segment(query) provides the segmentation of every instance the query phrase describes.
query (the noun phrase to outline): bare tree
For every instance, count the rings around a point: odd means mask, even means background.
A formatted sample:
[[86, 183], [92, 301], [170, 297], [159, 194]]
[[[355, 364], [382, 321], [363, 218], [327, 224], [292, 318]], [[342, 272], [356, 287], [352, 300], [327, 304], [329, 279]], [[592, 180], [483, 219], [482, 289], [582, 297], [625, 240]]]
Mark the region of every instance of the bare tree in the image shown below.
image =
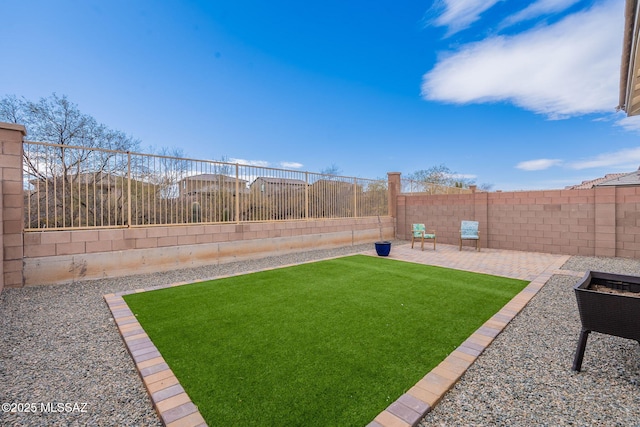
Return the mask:
[[11, 123], [24, 123], [22, 103], [15, 95], [9, 95], [4, 98], [0, 99], [0, 120]]
[[[54, 145], [31, 145], [24, 153], [25, 175], [39, 196], [29, 201], [35, 204], [33, 211], [47, 218], [45, 226], [84, 226], [96, 221], [103, 223], [97, 216], [122, 219], [122, 215], [115, 212], [116, 203], [109, 202], [108, 208], [90, 196], [89, 187], [100, 186], [107, 189], [107, 182], [114, 191], [109, 190], [110, 199], [123, 197], [125, 193], [115, 187], [113, 175], [119, 173], [121, 178], [126, 173], [128, 165], [126, 156], [118, 155], [114, 151], [129, 151], [137, 149], [139, 142], [123, 133], [99, 123], [92, 117], [83, 113], [65, 96], [61, 97], [55, 94], [35, 102], [9, 95], [0, 100], [0, 120], [25, 125], [29, 140], [48, 143]], [[26, 220], [42, 222], [42, 218], [29, 218]], [[73, 147], [85, 147], [80, 150]]]
[[341, 175], [342, 171], [336, 164], [332, 164], [332, 165], [325, 168], [320, 171], [319, 173], [325, 175]]
[[[412, 173], [406, 177], [411, 180], [422, 183], [426, 186], [448, 187], [467, 188], [476, 184], [474, 179], [471, 179], [452, 171], [445, 164], [441, 164], [424, 170], [420, 170]], [[478, 187], [487, 192], [492, 186], [491, 184], [483, 184]]]
[[458, 174], [451, 171], [448, 167], [443, 164], [434, 166], [424, 170], [420, 170], [408, 175], [408, 178], [415, 181], [425, 182], [438, 185], [453, 187], [460, 186], [460, 183], [467, 184], [473, 184], [473, 180], [459, 178]]
[[47, 142], [55, 144], [79, 146], [90, 148], [101, 148], [113, 150], [130, 151], [138, 149], [139, 141], [128, 136], [123, 132], [111, 129], [104, 125], [99, 123], [92, 117], [81, 112], [76, 104], [69, 101], [65, 95], [61, 97], [54, 93], [49, 98], [42, 98], [37, 102], [17, 98], [13, 94], [0, 99], [0, 120], [12, 123], [18, 123], [25, 126], [30, 140]]

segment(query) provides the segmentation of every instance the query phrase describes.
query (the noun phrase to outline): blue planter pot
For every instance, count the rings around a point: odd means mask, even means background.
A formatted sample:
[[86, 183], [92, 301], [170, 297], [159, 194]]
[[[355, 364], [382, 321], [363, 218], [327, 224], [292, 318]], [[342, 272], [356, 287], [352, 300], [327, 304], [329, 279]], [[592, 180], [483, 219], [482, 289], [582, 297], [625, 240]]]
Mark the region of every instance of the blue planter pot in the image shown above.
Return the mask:
[[375, 246], [376, 252], [378, 256], [388, 256], [390, 252], [391, 248], [391, 242], [387, 241], [378, 241], [380, 242], [375, 242]]

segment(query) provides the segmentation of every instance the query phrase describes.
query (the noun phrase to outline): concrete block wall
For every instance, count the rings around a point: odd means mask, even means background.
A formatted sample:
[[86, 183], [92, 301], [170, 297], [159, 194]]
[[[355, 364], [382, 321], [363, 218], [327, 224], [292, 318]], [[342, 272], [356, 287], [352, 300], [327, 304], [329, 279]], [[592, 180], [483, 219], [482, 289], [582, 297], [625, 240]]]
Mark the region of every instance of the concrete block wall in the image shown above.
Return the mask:
[[24, 236], [24, 284], [29, 285], [73, 282], [81, 280], [123, 276], [132, 274], [195, 267], [306, 250], [321, 249], [373, 242], [381, 239], [392, 239], [395, 234], [393, 219], [389, 217], [378, 218], [336, 219], [280, 222], [209, 225], [189, 225], [119, 229], [49, 231], [26, 232]]
[[615, 201], [615, 233], [616, 237], [615, 242], [615, 249], [617, 256], [628, 258], [640, 258], [640, 189], [636, 187], [616, 188]]
[[0, 223], [2, 227], [0, 234], [0, 292], [5, 287], [22, 286], [23, 250], [22, 232], [23, 228], [23, 208], [24, 202], [22, 178], [22, 144], [26, 131], [24, 126], [0, 122], [0, 176], [1, 180], [0, 191]]
[[412, 223], [424, 223], [427, 229], [436, 231], [438, 242], [450, 244], [458, 243], [460, 224], [460, 219], [475, 219], [474, 207], [474, 199], [463, 195], [402, 195], [398, 197], [397, 216], [397, 223], [398, 237], [402, 239], [411, 239], [410, 231]]
[[194, 225], [117, 229], [23, 232], [22, 142], [26, 132], [23, 126], [0, 122], [0, 221], [2, 228], [0, 235], [0, 288], [49, 283], [60, 283], [88, 279], [191, 267], [297, 251], [359, 244], [394, 238], [409, 239], [411, 223], [425, 223], [429, 229], [435, 229], [440, 243], [458, 244], [460, 220], [476, 220], [480, 222], [482, 247], [588, 256], [615, 256], [640, 259], [640, 187], [606, 187], [584, 190], [555, 190], [437, 195], [401, 194], [401, 173], [389, 172], [389, 217], [211, 225]]
[[604, 187], [580, 190], [552, 190], [509, 192], [479, 193], [456, 195], [397, 195], [397, 229], [399, 238], [410, 238], [409, 231], [412, 223], [423, 223], [436, 230], [439, 243], [458, 244], [460, 220], [478, 220], [480, 224], [482, 246], [491, 248], [587, 256], [640, 258], [640, 187]]
[[500, 193], [491, 193], [488, 198], [488, 213], [487, 217], [488, 237], [488, 247], [538, 252], [578, 255], [594, 255], [596, 246], [595, 225], [595, 205], [594, 190], [553, 190], [549, 191], [535, 191]]
[[0, 188], [0, 221], [2, 228], [0, 235], [0, 292], [5, 287], [20, 287], [26, 285], [74, 282], [72, 281], [192, 267], [265, 256], [273, 254], [359, 244], [385, 239], [392, 239], [395, 235], [394, 221], [392, 217], [339, 219], [282, 222], [209, 225], [195, 225], [55, 231], [34, 231], [24, 232], [23, 143], [26, 132], [24, 126], [0, 122], [0, 174], [2, 181]]

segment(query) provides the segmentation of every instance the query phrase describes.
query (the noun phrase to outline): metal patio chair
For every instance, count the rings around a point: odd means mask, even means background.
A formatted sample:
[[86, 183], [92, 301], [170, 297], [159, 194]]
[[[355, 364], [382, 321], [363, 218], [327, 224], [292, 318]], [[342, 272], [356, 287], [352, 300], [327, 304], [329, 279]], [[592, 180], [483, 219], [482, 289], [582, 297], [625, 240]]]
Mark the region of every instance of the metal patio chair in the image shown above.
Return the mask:
[[427, 231], [424, 224], [412, 224], [412, 228], [411, 232], [412, 236], [411, 248], [413, 248], [415, 240], [421, 240], [421, 249], [424, 250], [424, 239], [432, 239], [433, 243], [434, 251], [436, 250], [436, 237], [435, 230], [431, 230]]
[[475, 240], [476, 244], [476, 250], [480, 251], [479, 221], [468, 221], [464, 220], [461, 222], [460, 237], [460, 245], [459, 250], [462, 251], [462, 240]]

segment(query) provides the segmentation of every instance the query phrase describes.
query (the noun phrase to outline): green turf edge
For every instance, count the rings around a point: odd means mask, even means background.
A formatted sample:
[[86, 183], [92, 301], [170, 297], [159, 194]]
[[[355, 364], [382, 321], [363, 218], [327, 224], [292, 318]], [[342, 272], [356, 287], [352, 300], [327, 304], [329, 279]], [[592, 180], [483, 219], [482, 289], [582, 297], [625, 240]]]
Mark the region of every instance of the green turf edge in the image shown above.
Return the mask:
[[299, 425], [303, 419], [305, 425], [364, 425], [413, 385], [527, 285], [525, 281], [361, 255], [357, 255], [131, 295], [124, 297], [141, 324], [210, 425]]

